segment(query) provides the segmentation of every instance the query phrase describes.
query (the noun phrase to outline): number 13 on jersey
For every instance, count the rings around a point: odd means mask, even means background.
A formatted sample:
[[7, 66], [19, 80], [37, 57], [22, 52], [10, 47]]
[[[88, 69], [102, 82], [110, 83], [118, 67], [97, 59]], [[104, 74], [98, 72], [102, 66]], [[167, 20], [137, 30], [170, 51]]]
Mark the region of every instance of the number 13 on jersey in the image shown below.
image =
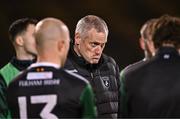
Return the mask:
[[[38, 104], [45, 103], [45, 105], [40, 112], [39, 116], [44, 119], [58, 119], [58, 117], [54, 114], [50, 112], [53, 110], [57, 103], [57, 95], [53, 95], [53, 94], [51, 95], [44, 95], [30, 96], [30, 104]], [[20, 112], [20, 118], [22, 119], [26, 119], [28, 118], [27, 114], [28, 116], [27, 108], [28, 104], [27, 106], [27, 98], [24, 96], [20, 96], [19, 98], [18, 96], [18, 101]]]

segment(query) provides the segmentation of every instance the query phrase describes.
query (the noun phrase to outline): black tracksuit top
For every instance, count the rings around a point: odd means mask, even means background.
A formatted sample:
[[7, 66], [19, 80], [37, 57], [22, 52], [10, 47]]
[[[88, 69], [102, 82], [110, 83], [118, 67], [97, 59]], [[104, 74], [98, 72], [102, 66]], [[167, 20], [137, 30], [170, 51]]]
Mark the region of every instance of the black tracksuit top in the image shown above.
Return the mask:
[[114, 59], [104, 54], [102, 55], [100, 60], [98, 64], [90, 64], [85, 61], [82, 57], [77, 56], [77, 55], [72, 48], [71, 48], [69, 53], [67, 62], [66, 63], [65, 68], [77, 73], [84, 77], [90, 82], [94, 92], [96, 99], [96, 104], [99, 118], [104, 118], [108, 117], [109, 118], [117, 118], [118, 106], [118, 93], [120, 78], [119, 68]]
[[151, 59], [146, 61], [142, 61], [129, 66], [126, 68], [121, 72], [121, 92], [119, 116], [122, 117], [180, 117], [180, 57], [178, 53], [174, 48], [168, 47], [167, 48], [163, 47], [158, 50], [158, 51], [156, 55]]

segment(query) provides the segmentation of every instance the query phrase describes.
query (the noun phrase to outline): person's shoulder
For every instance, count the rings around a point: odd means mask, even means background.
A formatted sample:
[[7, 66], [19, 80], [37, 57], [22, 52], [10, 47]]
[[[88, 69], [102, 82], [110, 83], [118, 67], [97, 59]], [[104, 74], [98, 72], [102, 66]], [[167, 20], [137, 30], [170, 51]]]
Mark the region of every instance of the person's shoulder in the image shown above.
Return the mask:
[[2, 73], [3, 72], [8, 72], [12, 70], [16, 70], [19, 71], [18, 67], [16, 65], [15, 66], [13, 62], [14, 58], [14, 56], [9, 62], [0, 68], [0, 72]]
[[20, 71], [18, 75], [13, 78], [9, 83], [9, 87], [15, 84], [18, 84], [16, 83], [22, 80], [25, 80], [26, 78], [27, 72], [28, 74], [28, 69], [22, 71]]
[[12, 64], [9, 62], [8, 63], [1, 67], [0, 70], [1, 71], [7, 69], [7, 67], [10, 67], [8, 66]]
[[117, 64], [113, 57], [109, 56], [105, 54], [102, 54], [102, 57], [105, 62], [109, 62], [115, 65]]
[[3, 80], [3, 73], [6, 71], [9, 64], [8, 62], [7, 64], [6, 64], [0, 68], [0, 80], [2, 78]]
[[72, 59], [68, 58], [67, 59], [64, 66], [65, 69], [72, 69], [73, 67]]
[[75, 73], [70, 70], [65, 69], [64, 71], [73, 79], [75, 79], [79, 81], [84, 82], [84, 83], [89, 84], [89, 81], [80, 75], [76, 73]]
[[149, 62], [145, 60], [141, 60], [139, 61], [138, 61], [127, 66], [120, 72], [123, 72], [125, 74], [132, 73], [137, 71], [143, 69], [143, 67]]
[[8, 81], [10, 80], [20, 72], [17, 68], [18, 67], [16, 67], [10, 62], [8, 63], [1, 68], [0, 70], [0, 74], [2, 78], [2, 79], [6, 80], [6, 83], [10, 82]]

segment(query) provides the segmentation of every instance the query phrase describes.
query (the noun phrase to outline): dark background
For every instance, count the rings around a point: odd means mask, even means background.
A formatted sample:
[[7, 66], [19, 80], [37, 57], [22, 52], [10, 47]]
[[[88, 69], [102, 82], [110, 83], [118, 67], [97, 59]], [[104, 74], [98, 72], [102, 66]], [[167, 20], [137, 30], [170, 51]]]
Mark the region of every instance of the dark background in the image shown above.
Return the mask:
[[11, 23], [16, 20], [20, 18], [27, 17], [31, 17], [40, 20], [46, 17], [53, 17], [58, 18], [62, 20], [66, 23], [70, 30], [72, 39], [74, 32], [75, 26], [78, 20], [86, 15], [91, 14], [97, 15], [104, 19], [107, 23], [109, 28], [109, 35], [107, 44], [104, 52], [109, 55], [113, 57], [119, 65], [121, 69], [130, 64], [137, 61], [142, 59], [144, 55], [142, 50], [140, 49], [138, 40], [140, 35], [139, 31], [144, 22], [150, 18], [159, 17], [164, 14], [167, 14], [180, 17], [180, 0], [33, 0], [1, 0], [0, 3], [0, 63], [0, 67], [6, 64], [11, 58], [14, 54], [14, 50], [12, 45], [8, 37], [8, 29]]

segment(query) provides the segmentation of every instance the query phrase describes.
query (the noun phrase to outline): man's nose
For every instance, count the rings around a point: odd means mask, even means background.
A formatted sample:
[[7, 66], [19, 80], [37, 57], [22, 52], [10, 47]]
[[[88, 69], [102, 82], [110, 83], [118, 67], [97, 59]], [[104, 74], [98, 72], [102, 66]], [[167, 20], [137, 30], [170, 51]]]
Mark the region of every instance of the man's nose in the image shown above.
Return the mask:
[[97, 54], [101, 54], [102, 53], [102, 49], [101, 46], [97, 46], [96, 50], [95, 48], [95, 53]]

